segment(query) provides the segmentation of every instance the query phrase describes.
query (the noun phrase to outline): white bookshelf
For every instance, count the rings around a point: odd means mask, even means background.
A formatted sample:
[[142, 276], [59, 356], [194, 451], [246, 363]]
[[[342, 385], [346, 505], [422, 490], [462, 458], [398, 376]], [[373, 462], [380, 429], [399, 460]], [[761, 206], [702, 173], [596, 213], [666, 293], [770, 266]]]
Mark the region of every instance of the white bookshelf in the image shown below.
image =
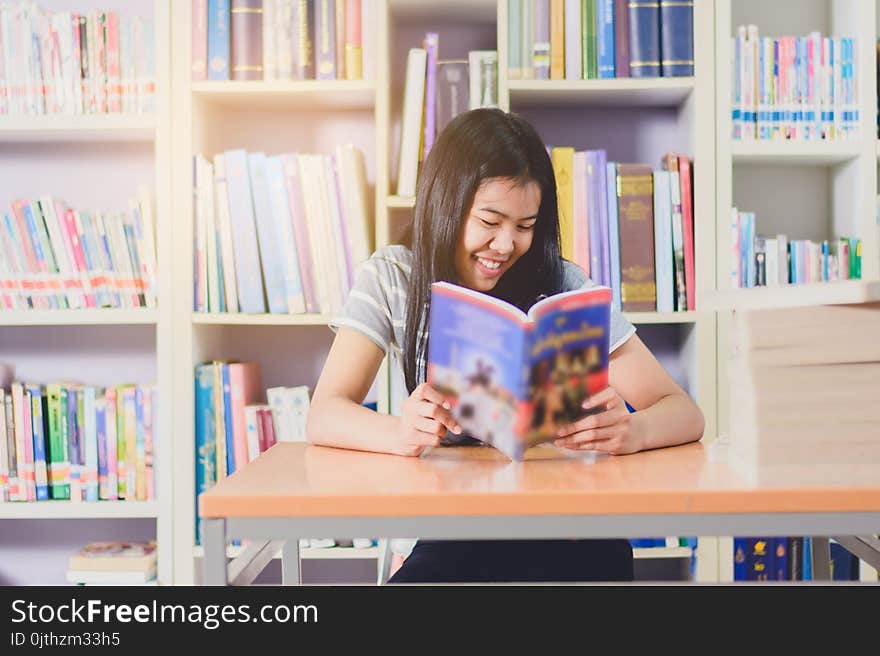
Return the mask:
[[13, 519], [26, 520], [41, 519], [156, 519], [160, 516], [160, 504], [155, 501], [110, 501], [88, 502], [51, 501], [0, 503], [0, 520]]
[[255, 314], [233, 313], [197, 313], [193, 312], [192, 317], [192, 324], [212, 325], [269, 326], [327, 326], [331, 319], [329, 316], [313, 314]]
[[[140, 183], [148, 186], [154, 195], [157, 260], [157, 308], [0, 311], [0, 361], [14, 365], [16, 379], [43, 384], [64, 379], [79, 380], [86, 384], [112, 385], [121, 383], [156, 384], [160, 400], [154, 435], [154, 500], [85, 502], [53, 501], [0, 503], [0, 520], [27, 522], [31, 520], [84, 520], [79, 536], [84, 543], [90, 539], [88, 520], [140, 520], [150, 523], [158, 545], [158, 578], [161, 583], [173, 583], [173, 534], [171, 386], [172, 346], [171, 290], [173, 285], [170, 251], [171, 213], [170, 176], [171, 111], [170, 84], [171, 54], [170, 31], [170, 0], [137, 0], [115, 10], [125, 14], [151, 16], [155, 24], [156, 106], [155, 114], [0, 117], [0, 174], [4, 179], [2, 204], [7, 208], [12, 195], [30, 199], [45, 195], [61, 198], [75, 208], [126, 210]], [[37, 4], [49, 10], [93, 11], [112, 7], [96, 0], [40, 0]], [[34, 555], [53, 545], [34, 545]], [[123, 522], [117, 532], [124, 535], [130, 525]]]
[[507, 80], [507, 87], [510, 101], [516, 106], [522, 107], [551, 105], [590, 106], [617, 106], [678, 107], [684, 103], [696, 87], [695, 78], [658, 78], [652, 79], [621, 78], [617, 79], [585, 80]]
[[[716, 97], [715, 150], [717, 239], [716, 254], [716, 292], [707, 296], [707, 309], [718, 311], [718, 434], [726, 434], [730, 413], [726, 365], [730, 310], [860, 301], [876, 295], [880, 266], [876, 223], [878, 147], [876, 122], [877, 102], [875, 45], [880, 28], [876, 0], [822, 0], [763, 2], [756, 0], [715, 0], [715, 81]], [[826, 36], [854, 36], [857, 40], [856, 52], [861, 134], [850, 141], [779, 142], [735, 141], [731, 138], [731, 39], [738, 25], [758, 24], [760, 36], [803, 36], [816, 29]], [[839, 236], [857, 237], [862, 240], [862, 279], [868, 283], [834, 282], [751, 289], [731, 289], [729, 279], [731, 244], [729, 221], [731, 206], [756, 213], [758, 234], [783, 233], [794, 239], [832, 239]], [[726, 537], [718, 542], [718, 580], [725, 582], [733, 579], [732, 540]]]

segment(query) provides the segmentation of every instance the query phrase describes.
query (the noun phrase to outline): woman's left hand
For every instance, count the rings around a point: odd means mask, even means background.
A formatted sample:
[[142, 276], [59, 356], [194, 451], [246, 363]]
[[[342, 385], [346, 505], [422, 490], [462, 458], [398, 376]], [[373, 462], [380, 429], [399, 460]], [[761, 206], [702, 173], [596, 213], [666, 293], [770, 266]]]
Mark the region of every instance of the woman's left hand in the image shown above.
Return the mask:
[[596, 412], [569, 424], [561, 426], [555, 444], [561, 447], [579, 450], [595, 450], [617, 455], [634, 453], [643, 449], [642, 440], [639, 434], [637, 421], [633, 421], [634, 415], [629, 412], [625, 402], [615, 389], [610, 386], [590, 397], [583, 404], [584, 409]]

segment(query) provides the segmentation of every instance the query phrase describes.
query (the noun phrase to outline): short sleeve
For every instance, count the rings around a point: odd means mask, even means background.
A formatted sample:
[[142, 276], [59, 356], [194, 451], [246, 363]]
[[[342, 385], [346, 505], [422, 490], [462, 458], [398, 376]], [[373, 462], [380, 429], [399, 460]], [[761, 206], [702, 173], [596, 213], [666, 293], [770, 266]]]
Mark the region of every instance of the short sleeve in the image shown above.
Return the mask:
[[354, 283], [340, 312], [332, 318], [328, 326], [335, 331], [343, 327], [357, 331], [371, 340], [387, 354], [394, 339], [394, 318], [393, 295], [389, 293], [392, 288], [396, 287], [394, 271], [395, 263], [384, 257], [378, 250], [358, 268]]
[[[636, 331], [635, 326], [629, 322], [617, 308], [612, 303], [610, 319], [610, 329], [609, 352], [613, 352], [630, 338]], [[577, 264], [564, 260], [563, 265], [563, 291], [570, 291], [596, 285]]]

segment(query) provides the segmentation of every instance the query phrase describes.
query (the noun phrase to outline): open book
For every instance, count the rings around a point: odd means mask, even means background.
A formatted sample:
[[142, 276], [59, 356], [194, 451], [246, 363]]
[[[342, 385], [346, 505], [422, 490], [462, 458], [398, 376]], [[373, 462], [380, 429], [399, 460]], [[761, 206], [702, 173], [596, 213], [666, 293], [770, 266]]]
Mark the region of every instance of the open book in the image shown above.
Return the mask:
[[587, 414], [582, 407], [583, 400], [607, 386], [611, 289], [600, 286], [557, 294], [535, 303], [527, 314], [510, 304], [482, 293], [445, 282], [432, 284], [432, 292], [427, 381], [449, 398], [453, 415], [468, 435], [493, 446], [514, 460], [521, 460], [529, 447], [555, 439], [558, 428]]

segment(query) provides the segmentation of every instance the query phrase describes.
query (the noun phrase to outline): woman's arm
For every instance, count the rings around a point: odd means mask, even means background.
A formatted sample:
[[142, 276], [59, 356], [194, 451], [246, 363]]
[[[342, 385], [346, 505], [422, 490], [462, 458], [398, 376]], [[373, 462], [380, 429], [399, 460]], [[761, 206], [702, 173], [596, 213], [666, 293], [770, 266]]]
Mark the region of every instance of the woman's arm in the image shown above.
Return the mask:
[[313, 444], [410, 456], [417, 456], [428, 446], [435, 446], [448, 429], [457, 432], [462, 431], [450, 414], [447, 407], [443, 407], [444, 397], [425, 383], [419, 385], [403, 403], [401, 417], [380, 414], [362, 406], [362, 402], [370, 388], [383, 358], [383, 351], [367, 337], [351, 329], [341, 328], [335, 338], [312, 398], [307, 423], [307, 440]]
[[693, 400], [669, 375], [637, 335], [633, 335], [609, 356], [609, 385], [638, 412], [631, 415], [632, 429], [639, 439], [639, 450], [682, 444], [700, 439], [704, 430], [704, 418], [702, 412]]
[[377, 413], [362, 405], [363, 400], [372, 385], [384, 356], [383, 351], [368, 338], [351, 329], [340, 328], [334, 340], [311, 400], [306, 429], [308, 441], [313, 444], [371, 451], [385, 451], [383, 440], [397, 431], [397, 418]]
[[[561, 429], [557, 445], [570, 448], [598, 450], [616, 454], [623, 454], [695, 441], [701, 438], [704, 430], [704, 418], [702, 412], [686, 392], [675, 383], [638, 336], [633, 335], [609, 356], [609, 387], [587, 400], [584, 407], [599, 411]], [[638, 411], [630, 414], [624, 402], [628, 403]]]

